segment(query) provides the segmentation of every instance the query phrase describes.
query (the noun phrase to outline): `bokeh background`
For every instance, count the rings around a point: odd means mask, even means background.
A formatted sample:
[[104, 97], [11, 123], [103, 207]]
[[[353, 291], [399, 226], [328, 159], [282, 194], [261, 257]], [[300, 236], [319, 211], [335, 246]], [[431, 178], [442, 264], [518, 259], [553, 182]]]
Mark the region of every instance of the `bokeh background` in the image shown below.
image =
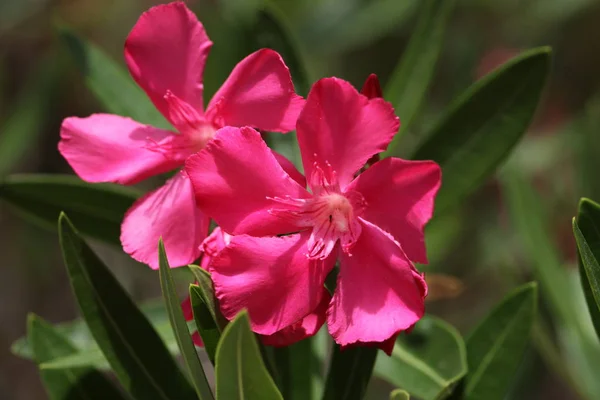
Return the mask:
[[[584, 343], [565, 326], [546, 298], [575, 298], [580, 306], [571, 311], [589, 327], [588, 313], [578, 285], [577, 261], [570, 223], [581, 195], [600, 201], [600, 95], [600, 0], [457, 0], [447, 28], [442, 52], [425, 106], [407, 137], [416, 137], [436, 120], [445, 106], [469, 85], [522, 50], [545, 44], [554, 48], [553, 67], [542, 105], [532, 126], [507, 163], [474, 196], [427, 227], [431, 265], [423, 268], [432, 277], [428, 311], [449, 321], [465, 334], [508, 290], [529, 279], [542, 281], [541, 314], [510, 399], [576, 399], [593, 392], [599, 393], [600, 349], [592, 329]], [[83, 77], [56, 34], [56, 27], [66, 25], [107, 52], [121, 65], [124, 40], [140, 13], [160, 1], [137, 0], [1, 0], [0, 5], [0, 178], [12, 173], [72, 173], [57, 151], [60, 123], [65, 116], [85, 116], [103, 109], [86, 87]], [[284, 22], [301, 55], [310, 81], [333, 75], [349, 80], [359, 88], [370, 73], [376, 73], [384, 84], [401, 57], [414, 26], [419, 6], [419, 0], [269, 0], [270, 5]], [[34, 364], [10, 354], [10, 345], [25, 333], [26, 314], [31, 311], [55, 323], [76, 318], [77, 312], [59, 252], [57, 234], [25, 221], [0, 202], [0, 399], [46, 399]], [[238, 60], [264, 44], [277, 47], [278, 41], [251, 12], [262, 0], [199, 0], [187, 2], [203, 22], [214, 44], [204, 78], [208, 94], [216, 90]], [[95, 248], [135, 298], [141, 300], [159, 296], [158, 275], [115, 249], [96, 243]], [[567, 279], [548, 285], [547, 269], [561, 270]], [[280, 142], [281, 151], [290, 154], [289, 142]], [[409, 154], [409, 140], [399, 154]]]

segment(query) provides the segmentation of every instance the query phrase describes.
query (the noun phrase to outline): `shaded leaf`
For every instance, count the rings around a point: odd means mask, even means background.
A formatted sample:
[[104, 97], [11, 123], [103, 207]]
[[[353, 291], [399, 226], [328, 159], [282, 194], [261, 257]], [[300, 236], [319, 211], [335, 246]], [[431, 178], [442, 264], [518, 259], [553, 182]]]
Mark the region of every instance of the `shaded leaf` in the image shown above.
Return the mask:
[[438, 214], [448, 208], [457, 204], [465, 197], [473, 192], [495, 169], [506, 157], [525, 132], [537, 108], [550, 66], [551, 50], [546, 46], [525, 52], [509, 61], [474, 84], [453, 102], [446, 113], [428, 135], [426, 140], [415, 152], [413, 159], [436, 161], [442, 167], [443, 185], [436, 199], [436, 210]]
[[61, 26], [59, 30], [59, 35], [83, 76], [88, 87], [109, 113], [130, 117], [139, 122], [149, 124], [160, 128], [169, 129], [170, 125], [154, 106], [141, 88], [135, 83], [126, 70], [114, 61], [98, 47], [79, 37], [68, 28]]
[[0, 182], [0, 199], [22, 216], [45, 228], [56, 229], [56, 220], [60, 212], [65, 211], [70, 215], [83, 234], [106, 242], [120, 246], [120, 227], [124, 214], [141, 193], [136, 190], [113, 184], [89, 184], [72, 175], [17, 174], [8, 177]]
[[267, 370], [261, 356], [254, 333], [251, 331], [247, 312], [241, 311], [224, 330], [217, 349], [215, 374], [216, 378], [216, 399], [221, 400], [241, 399], [248, 400], [279, 400], [283, 399]]
[[221, 330], [212, 314], [211, 314], [209, 305], [206, 301], [204, 294], [198, 285], [190, 285], [189, 292], [196, 328], [202, 339], [207, 354], [211, 362], [214, 366], [215, 361], [217, 345], [221, 335]]
[[416, 325], [411, 333], [407, 335], [400, 335], [394, 347], [391, 357], [381, 353], [378, 358], [375, 367], [375, 375], [386, 380], [395, 386], [403, 388], [413, 395], [425, 400], [442, 399], [449, 395], [460, 380], [467, 372], [467, 363], [465, 345], [459, 333], [455, 328], [438, 318], [426, 314]]
[[196, 399], [194, 391], [183, 375], [158, 335], [151, 325], [103, 263], [81, 238], [65, 214], [61, 214], [59, 221], [59, 236], [63, 255], [73, 290], [83, 317], [89, 327], [92, 334], [122, 385], [135, 397], [146, 400], [158, 399], [163, 400], [170, 399], [177, 400]]
[[433, 75], [445, 36], [446, 23], [454, 6], [454, 0], [426, 0], [421, 3], [420, 15], [416, 27], [411, 36], [409, 43], [385, 88], [385, 98], [392, 103], [401, 121], [401, 129], [388, 148], [385, 155], [392, 155], [400, 140], [401, 134], [407, 130], [423, 103]]
[[313, 351], [313, 336], [302, 340], [289, 346], [281, 347], [273, 347], [274, 363], [278, 374], [279, 380], [278, 385], [283, 395], [286, 400], [303, 400], [312, 398], [314, 390], [314, 381], [313, 377], [320, 361]]
[[178, 298], [170, 267], [162, 239], [160, 239], [158, 246], [160, 283], [168, 314], [172, 329], [191, 379], [199, 399], [204, 400], [213, 399], [213, 396], [188, 329], [183, 313], [180, 300]]
[[[126, 398], [106, 377], [96, 370], [91, 368], [73, 368], [52, 371], [41, 369], [40, 374], [50, 400], [74, 400], [78, 399], [87, 400], [124, 399]], [[28, 318], [28, 338], [31, 343], [35, 362], [40, 364], [58, 357], [69, 355], [78, 350], [52, 326], [37, 316], [31, 314]]]
[[579, 259], [581, 280], [588, 307], [594, 327], [600, 337], [600, 266], [598, 262], [598, 257], [600, 257], [600, 205], [588, 199], [583, 198], [580, 202], [578, 217], [573, 222], [573, 229], [580, 257]]
[[339, 345], [335, 344], [333, 349], [324, 391], [323, 400], [361, 400], [364, 396], [371, 377], [379, 349], [375, 347], [360, 346], [347, 348], [342, 351]]
[[465, 400], [487, 399], [485, 400], [504, 399], [521, 361], [530, 339], [530, 334], [536, 314], [537, 304], [537, 283], [529, 283], [518, 288], [509, 294], [481, 323], [466, 340], [467, 348], [467, 356], [469, 372], [466, 378], [464, 396]]

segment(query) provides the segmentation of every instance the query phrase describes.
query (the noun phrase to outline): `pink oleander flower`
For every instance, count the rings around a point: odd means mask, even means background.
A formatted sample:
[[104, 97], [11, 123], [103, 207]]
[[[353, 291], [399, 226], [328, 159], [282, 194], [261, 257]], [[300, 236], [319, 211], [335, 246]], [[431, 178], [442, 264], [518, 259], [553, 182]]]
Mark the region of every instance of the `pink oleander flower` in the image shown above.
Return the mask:
[[[64, 120], [61, 129], [60, 152], [83, 180], [90, 182], [114, 182], [126, 185], [137, 183], [147, 178], [182, 167], [186, 158], [206, 146], [218, 129], [227, 126], [249, 126], [268, 131], [286, 132], [294, 129], [296, 120], [305, 100], [295, 94], [289, 71], [279, 54], [269, 49], [262, 49], [248, 56], [238, 64], [204, 110], [202, 77], [206, 59], [212, 44], [199, 20], [181, 1], [154, 7], [142, 15], [127, 38], [125, 45], [125, 59], [131, 75], [177, 132], [157, 128], [139, 123], [129, 118], [107, 114], [95, 114], [86, 118], [71, 117]], [[124, 250], [137, 260], [150, 265], [154, 269], [158, 268], [157, 241], [162, 235], [171, 266], [181, 266], [194, 261], [200, 254], [199, 246], [207, 235], [210, 220], [196, 205], [188, 175], [182, 170], [169, 179], [163, 186], [139, 199], [126, 214], [122, 225], [121, 240]], [[285, 168], [293, 165], [282, 156], [275, 154]]]
[[296, 130], [309, 190], [283, 170], [257, 132], [249, 127], [221, 129], [204, 149], [186, 161], [186, 170], [192, 182], [198, 203], [231, 237], [228, 244], [211, 260], [209, 267], [223, 314], [230, 320], [244, 307], [248, 310], [253, 330], [261, 335], [270, 335], [301, 320], [321, 304], [325, 278], [339, 260], [337, 285], [327, 309], [327, 328], [338, 344], [343, 346], [378, 343], [389, 353], [389, 340], [402, 331], [410, 329], [424, 314], [425, 281], [411, 262], [427, 263], [423, 229], [433, 214], [434, 199], [441, 182], [440, 167], [432, 161], [408, 161], [391, 157], [377, 162], [357, 175], [368, 160], [385, 149], [399, 129], [399, 123], [392, 106], [381, 98], [368, 99], [347, 82], [336, 78], [325, 78], [313, 86], [297, 122]]
[[[311, 314], [271, 335], [261, 336], [262, 342], [265, 344], [275, 346], [287, 346], [312, 335], [316, 334], [325, 321], [325, 314], [330, 298], [329, 293], [324, 289], [324, 293], [321, 301], [317, 307]], [[204, 241], [201, 246], [202, 256], [200, 267], [207, 269], [212, 259], [229, 243], [231, 236], [224, 232], [217, 226], [213, 231]], [[186, 321], [192, 321], [194, 317], [189, 295], [181, 304]], [[192, 335], [193, 342], [199, 347], [203, 347], [203, 342], [197, 330]]]

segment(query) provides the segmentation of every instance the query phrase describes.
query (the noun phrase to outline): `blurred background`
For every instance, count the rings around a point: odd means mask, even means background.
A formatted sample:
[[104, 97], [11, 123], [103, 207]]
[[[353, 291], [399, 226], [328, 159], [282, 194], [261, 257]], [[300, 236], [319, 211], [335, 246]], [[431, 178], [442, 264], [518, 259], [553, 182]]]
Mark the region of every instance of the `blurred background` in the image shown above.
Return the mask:
[[[548, 44], [555, 50], [552, 71], [537, 117], [506, 165], [467, 201], [433, 221], [427, 230], [431, 265], [424, 267], [432, 286], [427, 311], [448, 321], [465, 334], [513, 287], [530, 280], [542, 281], [541, 316], [510, 399], [591, 399], [589, 393], [600, 393], [597, 373], [600, 369], [600, 348], [592, 329], [575, 335], [546, 299], [573, 298], [581, 306], [571, 311], [589, 329], [590, 322], [578, 282], [577, 261], [571, 225], [581, 195], [600, 201], [600, 131], [600, 23], [600, 0], [457, 0], [446, 31], [443, 47], [426, 103], [407, 136], [406, 147], [399, 149], [399, 155], [410, 153], [410, 140], [435, 122], [448, 103], [476, 80], [525, 49]], [[81, 74], [56, 33], [56, 25], [66, 25], [102, 49], [124, 68], [122, 52], [125, 38], [141, 13], [160, 1], [140, 0], [1, 0], [0, 5], [0, 179], [11, 173], [73, 173], [57, 151], [60, 122], [67, 116], [86, 116], [104, 109], [87, 88]], [[301, 54], [309, 83], [321, 77], [334, 75], [348, 80], [360, 88], [369, 73], [377, 73], [383, 85], [400, 59], [415, 24], [419, 0], [271, 0], [268, 7], [276, 12]], [[57, 235], [22, 219], [0, 202], [0, 399], [46, 399], [34, 364], [10, 354], [10, 344], [25, 334], [27, 313], [31, 311], [54, 323], [73, 319], [78, 315], [59, 252]], [[261, 0], [195, 0], [187, 3], [196, 11], [214, 43], [204, 78], [207, 96], [214, 92], [240, 59], [261, 46], [271, 46], [287, 55], [267, 28], [269, 23], [251, 12]], [[158, 275], [110, 246], [95, 243], [95, 248], [136, 300], [159, 297]], [[560, 270], [566, 280], [548, 284], [547, 268]], [[274, 143], [282, 152], [293, 156], [288, 142]], [[305, 96], [308, 82], [296, 82], [297, 89]]]

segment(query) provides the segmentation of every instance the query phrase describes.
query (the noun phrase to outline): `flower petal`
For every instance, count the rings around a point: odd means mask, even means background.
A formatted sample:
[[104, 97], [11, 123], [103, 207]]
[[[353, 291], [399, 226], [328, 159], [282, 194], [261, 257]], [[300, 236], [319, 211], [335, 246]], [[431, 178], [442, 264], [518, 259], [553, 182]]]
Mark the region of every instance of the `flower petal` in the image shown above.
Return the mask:
[[384, 342], [400, 332], [409, 328], [424, 315], [424, 298], [426, 294], [426, 285], [424, 279], [414, 268], [397, 243], [391, 236], [369, 222], [362, 220], [362, 234], [351, 250], [351, 256], [343, 253], [336, 289], [328, 313], [328, 322], [329, 330], [336, 342], [343, 346], [360, 342]]
[[213, 97], [207, 108], [207, 117], [220, 127], [228, 126], [249, 126], [268, 131], [287, 132], [295, 129], [296, 121], [305, 100], [295, 93], [290, 73], [288, 68], [279, 54], [271, 49], [261, 49], [251, 54], [237, 64], [226, 81]]
[[171, 132], [138, 123], [128, 118], [107, 114], [94, 114], [86, 118], [69, 117], [64, 120], [61, 127], [61, 139], [58, 146], [59, 151], [80, 178], [89, 182], [114, 182], [124, 184], [134, 184], [151, 176], [170, 171], [182, 164], [181, 160], [167, 152], [155, 150], [156, 145], [171, 141], [175, 135]]
[[392, 106], [381, 98], [369, 99], [358, 92], [349, 82], [336, 78], [324, 78], [315, 83], [309, 94], [304, 108], [299, 117], [297, 124], [297, 133], [305, 174], [310, 184], [315, 162], [321, 168], [326, 169], [328, 163], [336, 174], [342, 188], [350, 182], [355, 174], [373, 155], [384, 151], [399, 128], [399, 121], [395, 114]]
[[165, 117], [169, 118], [168, 107], [164, 97], [168, 90], [199, 111], [203, 111], [203, 89], [202, 78], [205, 62], [212, 44], [203, 27], [193, 12], [189, 10], [183, 2], [174, 2], [169, 4], [156, 6], [142, 14], [130, 33], [125, 44], [125, 57], [130, 73], [139, 86], [143, 88], [157, 108]]
[[317, 261], [306, 258], [306, 248], [307, 232], [283, 237], [254, 237], [246, 235], [233, 236], [229, 245], [218, 254], [212, 261], [209, 268], [223, 315], [230, 320], [245, 307], [248, 311], [252, 327], [255, 332], [265, 335], [270, 335], [289, 326], [315, 310], [323, 295], [323, 286], [326, 275], [334, 267], [335, 257]]
[[407, 256], [414, 262], [427, 263], [424, 235], [424, 227], [433, 215], [435, 197], [441, 184], [441, 171], [439, 165], [431, 161], [409, 161], [396, 158], [387, 158], [376, 163], [361, 174], [347, 187], [347, 191], [357, 191], [362, 195], [367, 205], [363, 213], [362, 217], [393, 235], [396, 241], [400, 243]]
[[323, 294], [320, 303], [314, 311], [295, 323], [271, 335], [262, 336], [262, 344], [278, 347], [282, 347], [291, 345], [306, 338], [313, 336], [320, 330], [326, 319], [326, 313], [331, 297], [329, 293], [326, 289], [323, 289]]
[[379, 80], [376, 74], [370, 74], [366, 80], [361, 90], [361, 94], [365, 96], [370, 99], [375, 98], [379, 98], [383, 97], [383, 93], [380, 84]]
[[286, 173], [295, 181], [304, 188], [306, 187], [306, 180], [303, 174], [299, 172], [295, 166], [289, 159], [282, 155], [272, 150], [272, 152], [275, 157], [277, 161]]
[[158, 240], [162, 237], [169, 262], [172, 267], [187, 265], [199, 257], [201, 251], [199, 246], [206, 237], [208, 232], [209, 219], [197, 208], [193, 194], [192, 186], [189, 177], [182, 171], [171, 178], [161, 187], [136, 201], [126, 214], [121, 229], [121, 242], [125, 251], [138, 261], [147, 264], [153, 269], [158, 269]]
[[202, 151], [188, 158], [186, 168], [192, 182], [199, 207], [209, 216], [214, 219], [221, 228], [231, 234], [248, 234], [256, 236], [266, 236], [289, 233], [299, 231], [295, 224], [269, 213], [272, 208], [279, 205], [269, 198], [289, 196], [296, 198], [306, 198], [311, 195], [286, 174], [256, 130], [246, 127], [241, 128], [227, 127], [219, 130], [215, 136]]

